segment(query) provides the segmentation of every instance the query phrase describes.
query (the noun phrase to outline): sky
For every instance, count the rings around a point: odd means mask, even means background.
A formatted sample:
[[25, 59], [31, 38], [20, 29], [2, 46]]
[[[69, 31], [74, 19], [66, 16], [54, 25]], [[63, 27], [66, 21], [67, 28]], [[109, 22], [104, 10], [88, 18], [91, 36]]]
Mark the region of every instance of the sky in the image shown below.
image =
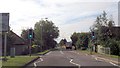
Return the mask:
[[6, 13], [6, 12], [10, 13], [10, 19], [9, 24], [11, 28], [14, 32], [20, 36], [21, 34], [22, 29], [33, 28], [34, 28], [34, 24], [40, 20], [46, 18], [48, 18], [48, 20], [53, 21], [54, 24], [58, 27], [60, 31], [60, 35], [58, 39], [57, 38], [58, 43], [61, 39], [65, 38], [68, 40], [66, 41], [71, 41], [70, 37], [73, 33], [74, 32], [88, 32], [91, 30], [89, 29], [95, 22], [96, 17], [100, 15], [104, 11], [106, 11], [108, 15], [108, 17], [112, 18], [115, 22], [117, 26], [118, 22], [118, 1], [120, 0], [1, 0], [0, 3], [0, 13]]

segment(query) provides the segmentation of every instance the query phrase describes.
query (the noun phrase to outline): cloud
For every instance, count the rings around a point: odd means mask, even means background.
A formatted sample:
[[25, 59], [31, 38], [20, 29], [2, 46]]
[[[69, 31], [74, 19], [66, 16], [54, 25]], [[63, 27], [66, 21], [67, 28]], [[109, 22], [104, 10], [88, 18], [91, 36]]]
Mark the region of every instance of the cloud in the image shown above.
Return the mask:
[[41, 19], [41, 18], [45, 18], [47, 17], [55, 23], [55, 25], [59, 27], [60, 31], [60, 38], [68, 38], [66, 39], [70, 40], [69, 38], [72, 33], [76, 31], [78, 32], [85, 31], [89, 31], [89, 27], [91, 26], [94, 21], [96, 17], [97, 16], [101, 14], [104, 9], [110, 16], [112, 13], [113, 17], [113, 21], [114, 19], [116, 23], [117, 22], [117, 18], [116, 20], [117, 15], [117, 11], [118, 11], [116, 7], [117, 5], [118, 0], [90, 0], [92, 1], [86, 0], [52, 0], [11, 0], [13, 1], [7, 0], [2, 0], [0, 3], [0, 12], [9, 12], [10, 14], [10, 25], [12, 30], [19, 35], [21, 34], [21, 30], [25, 28], [25, 29], [28, 28], [32, 27], [33, 28], [35, 23]]
[[60, 27], [60, 31], [61, 29], [60, 34], [60, 39], [62, 38], [66, 38], [69, 42], [70, 40], [71, 42], [70, 37], [74, 32], [89, 32], [90, 25], [91, 27], [94, 22], [95, 18], [88, 18], [86, 19], [85, 19], [81, 21], [74, 23], [64, 25]]

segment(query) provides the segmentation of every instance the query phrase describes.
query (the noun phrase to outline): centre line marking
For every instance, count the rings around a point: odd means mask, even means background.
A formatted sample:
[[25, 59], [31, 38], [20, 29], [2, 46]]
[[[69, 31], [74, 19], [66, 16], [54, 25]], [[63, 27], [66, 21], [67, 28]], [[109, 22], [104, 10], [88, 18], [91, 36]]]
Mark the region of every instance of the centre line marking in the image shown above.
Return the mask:
[[74, 64], [73, 59], [71, 59], [70, 62], [71, 63], [77, 66], [79, 67], [77, 68], [80, 68], [80, 64], [75, 63]]

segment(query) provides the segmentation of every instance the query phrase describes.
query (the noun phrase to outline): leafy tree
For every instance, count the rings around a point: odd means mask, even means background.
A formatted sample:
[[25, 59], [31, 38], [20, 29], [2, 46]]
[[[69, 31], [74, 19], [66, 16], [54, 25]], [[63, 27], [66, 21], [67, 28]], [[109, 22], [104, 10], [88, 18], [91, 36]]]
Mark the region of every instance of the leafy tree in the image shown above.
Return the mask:
[[89, 39], [88, 41], [89, 33], [78, 33], [74, 32], [71, 36], [71, 38], [73, 46], [75, 46], [75, 50], [77, 48], [85, 47], [88, 47], [88, 43]]
[[120, 36], [118, 36], [119, 32], [119, 27], [116, 28], [115, 25], [114, 21], [111, 19], [113, 18], [109, 19], [108, 18], [107, 14], [104, 10], [103, 13], [99, 16], [97, 17], [95, 23], [92, 27], [92, 32], [93, 30], [96, 34], [94, 35], [98, 38], [97, 39], [98, 44], [100, 44], [104, 46], [105, 47], [110, 47], [111, 51], [111, 54], [118, 55], [119, 54], [118, 49], [119, 51], [119, 43], [116, 41], [120, 41], [120, 39], [116, 38]]
[[38, 23], [37, 21], [34, 27], [35, 37], [35, 43], [39, 44], [39, 46], [40, 44], [43, 49], [48, 49], [54, 47], [55, 47], [56, 43], [54, 39], [55, 39], [59, 36], [59, 32], [58, 27], [56, 27], [52, 21], [44, 20], [40, 20]]
[[106, 17], [108, 17], [106, 12], [104, 10], [103, 13], [97, 17], [95, 23], [92, 27], [92, 30], [90, 31], [94, 31], [97, 38], [97, 42], [99, 43], [103, 43], [103, 44], [108, 40], [106, 39], [110, 38], [111, 34], [111, 29], [114, 25], [114, 21], [112, 19], [110, 20]]
[[27, 30], [23, 29], [21, 35], [22, 38], [28, 42], [29, 42], [28, 33], [29, 33], [29, 29], [25, 29]]

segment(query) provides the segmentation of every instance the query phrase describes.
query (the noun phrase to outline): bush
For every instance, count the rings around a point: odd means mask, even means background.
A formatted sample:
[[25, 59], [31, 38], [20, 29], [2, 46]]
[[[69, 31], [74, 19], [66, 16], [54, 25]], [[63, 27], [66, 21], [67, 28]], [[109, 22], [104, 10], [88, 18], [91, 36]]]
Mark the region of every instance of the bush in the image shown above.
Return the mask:
[[119, 55], [119, 53], [120, 41], [117, 41], [113, 39], [110, 39], [108, 45], [109, 46], [111, 50], [111, 54], [114, 55]]

